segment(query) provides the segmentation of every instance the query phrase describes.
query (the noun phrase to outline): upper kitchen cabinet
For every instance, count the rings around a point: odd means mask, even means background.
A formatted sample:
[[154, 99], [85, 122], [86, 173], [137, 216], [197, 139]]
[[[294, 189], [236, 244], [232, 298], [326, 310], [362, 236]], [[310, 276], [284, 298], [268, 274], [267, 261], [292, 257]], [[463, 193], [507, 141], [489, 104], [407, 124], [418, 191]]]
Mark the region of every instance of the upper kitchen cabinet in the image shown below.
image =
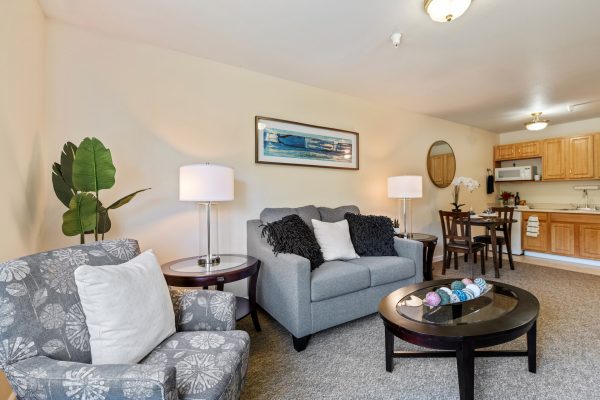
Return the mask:
[[566, 156], [567, 152], [566, 148], [568, 143], [566, 138], [560, 138], [558, 139], [552, 139], [544, 140], [543, 145], [542, 174], [544, 180], [549, 180], [566, 179], [567, 175], [566, 160]]
[[568, 163], [567, 176], [568, 179], [573, 179], [594, 178], [594, 135], [585, 135], [587, 136], [582, 136], [567, 138], [568, 142], [567, 159]]
[[508, 145], [500, 145], [494, 147], [494, 159], [497, 161], [508, 160], [512, 160], [516, 159], [516, 144], [510, 144]]
[[593, 134], [594, 138], [594, 178], [599, 179], [600, 179], [600, 133]]
[[515, 146], [516, 150], [516, 154], [518, 158], [534, 158], [541, 157], [542, 149], [541, 150], [542, 142], [540, 141], [532, 141], [528, 142], [518, 143]]

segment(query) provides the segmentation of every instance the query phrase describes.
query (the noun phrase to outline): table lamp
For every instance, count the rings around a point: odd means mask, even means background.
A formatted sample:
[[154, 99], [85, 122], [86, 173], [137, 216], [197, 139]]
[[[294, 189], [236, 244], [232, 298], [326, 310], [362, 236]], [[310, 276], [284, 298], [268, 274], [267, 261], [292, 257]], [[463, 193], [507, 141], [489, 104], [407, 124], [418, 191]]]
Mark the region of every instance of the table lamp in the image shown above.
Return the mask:
[[[407, 225], [407, 202], [414, 198], [422, 198], [422, 176], [396, 176], [388, 178], [388, 198], [398, 198], [403, 199], [403, 211], [404, 233], [404, 237], [408, 238], [412, 236], [412, 232], [409, 232]], [[412, 220], [412, 214], [411, 216], [411, 222]]]
[[210, 164], [195, 164], [180, 167], [180, 176], [179, 197], [181, 201], [195, 201], [205, 206], [206, 212], [207, 238], [207, 251], [206, 255], [201, 255], [198, 260], [198, 265], [209, 267], [214, 264], [219, 264], [220, 258], [218, 255], [212, 254], [211, 243], [211, 207], [216, 203], [234, 200], [234, 170], [228, 167]]

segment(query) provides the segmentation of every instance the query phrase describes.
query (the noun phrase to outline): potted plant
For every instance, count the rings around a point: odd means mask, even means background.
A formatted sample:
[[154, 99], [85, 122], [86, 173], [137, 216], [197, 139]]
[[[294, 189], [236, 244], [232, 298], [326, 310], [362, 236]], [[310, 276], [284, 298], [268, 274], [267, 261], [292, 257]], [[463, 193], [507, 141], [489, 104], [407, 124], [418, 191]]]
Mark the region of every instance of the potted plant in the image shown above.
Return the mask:
[[149, 189], [149, 188], [138, 190], [106, 206], [100, 201], [99, 194], [101, 190], [109, 189], [114, 186], [116, 169], [112, 161], [111, 151], [103, 145], [101, 141], [96, 138], [86, 138], [77, 146], [70, 142], [65, 143], [60, 159], [60, 163], [54, 163], [52, 167], [52, 182], [55, 193], [58, 198], [68, 209], [63, 215], [62, 232], [68, 236], [80, 235], [80, 243], [85, 243], [85, 234], [93, 234], [96, 241], [100, 238], [104, 240], [104, 236], [111, 228], [111, 222], [108, 211], [119, 208], [128, 203], [139, 193]]
[[461, 186], [465, 186], [469, 192], [473, 192], [473, 191], [480, 186], [479, 182], [471, 178], [465, 177], [458, 177], [453, 180], [451, 184], [452, 188], [452, 203], [453, 207], [452, 211], [461, 211], [461, 207], [466, 204], [461, 204], [459, 199]]

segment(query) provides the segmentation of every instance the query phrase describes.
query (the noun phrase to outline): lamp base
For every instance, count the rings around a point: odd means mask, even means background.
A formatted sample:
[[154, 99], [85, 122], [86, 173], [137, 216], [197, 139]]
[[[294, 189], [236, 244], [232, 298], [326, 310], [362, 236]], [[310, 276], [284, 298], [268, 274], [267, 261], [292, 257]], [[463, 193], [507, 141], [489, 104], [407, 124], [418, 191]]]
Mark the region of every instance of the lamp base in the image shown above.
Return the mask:
[[221, 259], [220, 256], [202, 256], [198, 258], [198, 265], [201, 266], [205, 266], [216, 265], [220, 264]]

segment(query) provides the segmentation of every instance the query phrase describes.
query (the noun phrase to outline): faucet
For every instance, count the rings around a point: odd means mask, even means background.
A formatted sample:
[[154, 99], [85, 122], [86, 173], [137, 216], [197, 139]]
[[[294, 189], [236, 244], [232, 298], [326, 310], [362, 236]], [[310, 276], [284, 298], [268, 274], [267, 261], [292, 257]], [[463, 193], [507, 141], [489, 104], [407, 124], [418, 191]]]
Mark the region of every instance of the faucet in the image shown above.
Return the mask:
[[595, 207], [591, 208], [590, 208], [589, 204], [589, 200], [588, 191], [591, 190], [598, 190], [600, 187], [598, 186], [574, 186], [575, 191], [576, 190], [582, 190], [585, 198], [585, 206], [583, 207], [577, 207], [578, 210], [583, 210], [588, 211], [595, 210]]

